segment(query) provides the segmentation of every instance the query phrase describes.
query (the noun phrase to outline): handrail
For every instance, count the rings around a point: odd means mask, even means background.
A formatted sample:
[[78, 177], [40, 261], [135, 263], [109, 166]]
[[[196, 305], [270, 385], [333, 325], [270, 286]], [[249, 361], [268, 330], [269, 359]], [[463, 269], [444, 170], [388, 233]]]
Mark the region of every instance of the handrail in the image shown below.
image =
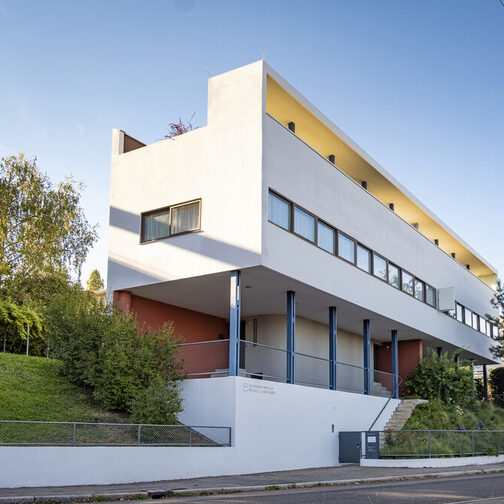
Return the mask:
[[[386, 408], [389, 403], [394, 396], [396, 391], [394, 390], [393, 390], [390, 396], [380, 411], [367, 431], [371, 431], [377, 421], [380, 417], [383, 412]], [[402, 382], [402, 377], [398, 375], [397, 391], [399, 388]]]

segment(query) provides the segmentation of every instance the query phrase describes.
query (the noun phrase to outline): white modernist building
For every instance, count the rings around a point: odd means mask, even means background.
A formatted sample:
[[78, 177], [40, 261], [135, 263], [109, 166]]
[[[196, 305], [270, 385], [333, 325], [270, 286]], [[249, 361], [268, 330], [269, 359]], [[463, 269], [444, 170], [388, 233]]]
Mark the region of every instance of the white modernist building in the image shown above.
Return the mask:
[[[397, 403], [403, 380], [413, 370], [426, 347], [442, 352], [462, 349], [461, 357], [482, 365], [495, 362], [490, 352], [492, 327], [486, 319], [497, 280], [496, 270], [269, 66], [263, 60], [209, 79], [207, 126], [147, 146], [118, 129], [113, 131], [108, 285], [120, 307], [134, 312], [140, 325], [158, 326], [171, 321], [183, 344], [181, 348], [185, 369], [183, 422], [195, 425], [232, 426], [232, 448], [221, 449], [217, 472], [236, 473], [338, 464], [338, 431], [369, 429], [391, 394], [393, 398], [373, 427], [381, 429]], [[215, 469], [194, 468], [190, 474], [204, 474]]]

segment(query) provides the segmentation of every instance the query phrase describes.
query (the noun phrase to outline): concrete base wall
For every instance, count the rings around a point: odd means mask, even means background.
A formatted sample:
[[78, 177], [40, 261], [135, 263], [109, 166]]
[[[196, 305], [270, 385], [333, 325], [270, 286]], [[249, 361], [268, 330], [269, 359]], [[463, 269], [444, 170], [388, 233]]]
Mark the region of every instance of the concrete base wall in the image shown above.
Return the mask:
[[471, 457], [441, 458], [403, 459], [361, 459], [360, 466], [371, 467], [409, 468], [423, 468], [454, 467], [472, 465], [482, 465], [502, 463], [504, 462], [504, 455], [500, 455], [498, 456], [479, 456]]
[[[232, 447], [0, 447], [0, 487], [44, 486], [123, 483], [295, 469], [338, 465], [338, 430], [367, 430], [386, 402], [385, 398], [237, 377], [190, 380], [183, 382], [184, 411], [180, 416], [181, 421], [189, 425], [230, 426], [233, 434]], [[392, 399], [374, 428], [381, 431], [399, 401]]]

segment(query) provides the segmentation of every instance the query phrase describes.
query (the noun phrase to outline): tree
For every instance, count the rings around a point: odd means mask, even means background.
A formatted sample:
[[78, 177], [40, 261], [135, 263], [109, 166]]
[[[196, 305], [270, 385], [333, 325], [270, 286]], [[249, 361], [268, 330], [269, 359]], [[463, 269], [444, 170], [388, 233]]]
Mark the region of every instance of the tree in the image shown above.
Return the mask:
[[29, 354], [38, 356], [42, 355], [45, 348], [44, 330], [43, 319], [40, 313], [30, 307], [18, 305], [10, 300], [4, 299], [0, 299], [0, 342], [2, 351], [6, 351], [12, 353], [24, 353], [26, 349], [28, 336], [29, 338]]
[[492, 346], [491, 349], [492, 353], [497, 357], [504, 357], [504, 317], [503, 319], [504, 311], [504, 284], [498, 279], [497, 289], [491, 301], [493, 307], [497, 309], [498, 313], [498, 316], [487, 315], [487, 318], [498, 327], [498, 334], [496, 335], [492, 332], [492, 339], [497, 342], [497, 345]]
[[438, 399], [447, 404], [452, 404], [461, 406], [465, 406], [470, 402], [475, 390], [475, 386], [472, 367], [469, 363], [456, 363], [454, 358], [458, 353], [451, 354], [445, 353], [439, 356], [432, 348], [428, 348], [416, 369], [411, 374], [407, 379], [405, 384], [406, 394], [409, 397], [416, 397], [429, 400], [434, 399]]
[[100, 274], [98, 270], [94, 269], [91, 273], [88, 280], [87, 281], [87, 290], [92, 291], [96, 291], [100, 290], [104, 288], [104, 283]]
[[35, 158], [30, 160], [21, 155], [0, 158], [0, 288], [15, 291], [18, 285], [39, 278], [50, 276], [55, 273], [66, 275], [76, 273], [78, 278], [83, 263], [90, 248], [97, 238], [96, 226], [92, 228], [86, 219], [80, 204], [80, 193], [83, 187], [69, 177], [55, 185], [46, 174], [40, 173]]

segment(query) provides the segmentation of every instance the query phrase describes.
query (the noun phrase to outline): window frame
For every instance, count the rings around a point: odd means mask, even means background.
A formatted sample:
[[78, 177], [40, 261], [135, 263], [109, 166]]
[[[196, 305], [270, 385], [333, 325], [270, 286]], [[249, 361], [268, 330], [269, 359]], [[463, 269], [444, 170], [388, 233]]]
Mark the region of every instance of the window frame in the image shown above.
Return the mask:
[[[424, 286], [425, 292], [424, 290], [425, 303], [430, 306], [436, 308], [437, 308], [437, 293], [435, 288], [431, 285], [426, 282], [424, 282]], [[433, 304], [429, 303], [427, 300], [427, 290], [428, 288], [432, 289], [433, 295]]]
[[[316, 229], [315, 246], [320, 249], [333, 256], [337, 256], [337, 230], [332, 226], [323, 220], [316, 217], [316, 221], [315, 226]], [[333, 234], [333, 252], [330, 251], [320, 246], [318, 242], [319, 233], [318, 230], [319, 224], [320, 224], [332, 230]]]
[[[356, 266], [356, 245], [357, 241], [353, 238], [338, 229], [337, 231], [336, 244], [337, 245], [336, 250], [336, 256], [349, 264]], [[339, 244], [339, 235], [341, 235], [349, 240], [353, 242], [353, 262], [343, 257], [339, 254], [340, 249]]]
[[[416, 276], [409, 272], [409, 271], [402, 268], [401, 269], [401, 291], [414, 298], [414, 283]], [[411, 293], [406, 290], [403, 289], [403, 279], [404, 273], [405, 273], [411, 277], [413, 282], [412, 287], [412, 291]]]
[[[389, 278], [388, 271], [388, 265], [389, 261], [386, 258], [374, 251], [372, 251], [372, 257], [371, 261], [372, 265], [372, 272], [371, 274], [376, 278], [388, 284], [388, 276]], [[385, 261], [385, 274], [386, 278], [379, 276], [375, 273], [375, 267], [374, 260], [375, 256]]]
[[[162, 207], [156, 209], [143, 212], [140, 213], [140, 244], [144, 244], [166, 239], [176, 236], [197, 232], [201, 230], [202, 206], [202, 197], [171, 205]], [[171, 220], [172, 216], [171, 212], [173, 208], [181, 207], [187, 205], [195, 203], [199, 203], [198, 222], [198, 227], [193, 229], [171, 234], [171, 226], [172, 228]], [[150, 239], [144, 239], [145, 235], [145, 218], [163, 212], [168, 212], [169, 216], [169, 222], [170, 234], [163, 236]]]
[[[416, 299], [427, 304], [426, 301], [426, 283], [420, 279], [416, 277], [414, 277], [413, 287], [414, 295], [415, 299]], [[416, 292], [416, 287], [417, 283], [422, 285], [422, 297], [421, 299], [417, 297]]]
[[[268, 200], [268, 208], [267, 217], [268, 215], [267, 221], [272, 224], [279, 228], [294, 234], [293, 228], [294, 224], [294, 205], [291, 201], [274, 191], [270, 189], [268, 192], [268, 197], [270, 194], [278, 199], [284, 202], [289, 206], [290, 212], [289, 211], [288, 227], [287, 229], [282, 226], [274, 221], [270, 220], [269, 215], [270, 206], [269, 205], [269, 197]], [[297, 233], [296, 236], [300, 236]]]
[[[309, 243], [314, 244], [318, 246], [318, 220], [316, 216], [302, 207], [296, 204], [291, 203], [291, 232], [296, 236], [303, 239]], [[296, 232], [295, 229], [295, 213], [296, 209], [304, 213], [313, 218], [314, 227], [313, 232], [314, 230], [314, 237], [313, 241]]]
[[[372, 275], [373, 267], [373, 251], [369, 248], [363, 245], [362, 243], [355, 241], [355, 250], [354, 254], [355, 260], [355, 265], [359, 270], [369, 274]], [[368, 270], [361, 268], [358, 264], [358, 251], [359, 247], [367, 251], [369, 255], [368, 256]]]

